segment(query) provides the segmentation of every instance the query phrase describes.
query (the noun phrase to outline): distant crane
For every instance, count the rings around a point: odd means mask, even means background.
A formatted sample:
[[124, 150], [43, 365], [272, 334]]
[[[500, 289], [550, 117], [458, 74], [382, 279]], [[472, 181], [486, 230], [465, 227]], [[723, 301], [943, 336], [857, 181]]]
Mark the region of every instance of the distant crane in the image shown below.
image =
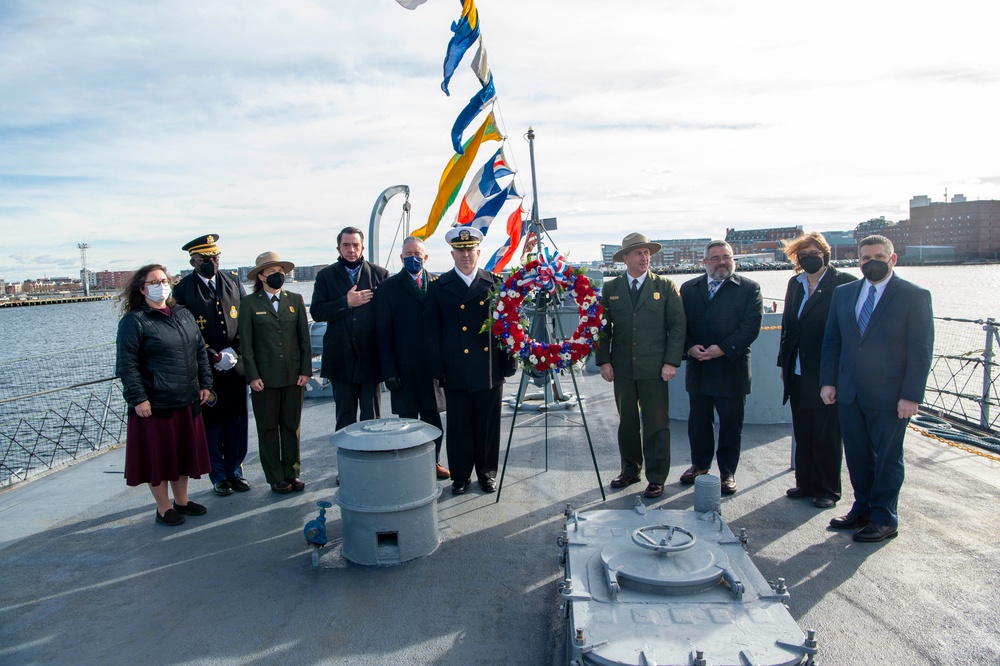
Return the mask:
[[79, 243], [77, 246], [81, 254], [81, 261], [82, 267], [81, 274], [83, 290], [83, 296], [89, 296], [89, 273], [87, 269], [87, 251], [90, 247], [89, 243]]

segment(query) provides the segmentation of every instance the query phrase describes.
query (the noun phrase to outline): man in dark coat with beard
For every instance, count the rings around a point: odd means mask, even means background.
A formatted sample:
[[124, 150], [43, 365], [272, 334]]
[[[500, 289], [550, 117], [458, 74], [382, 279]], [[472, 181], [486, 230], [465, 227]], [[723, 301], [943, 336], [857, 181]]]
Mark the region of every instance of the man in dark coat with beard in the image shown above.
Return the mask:
[[317, 274], [310, 312], [314, 321], [328, 323], [323, 343], [321, 376], [331, 381], [336, 405], [336, 431], [345, 427], [359, 420], [380, 418], [380, 382], [376, 333], [375, 307], [372, 300], [379, 284], [388, 277], [388, 271], [363, 259], [364, 237], [360, 228], [346, 227], [337, 235], [340, 259]]
[[244, 288], [233, 275], [219, 271], [221, 253], [217, 245], [218, 234], [209, 234], [190, 241], [181, 248], [189, 252], [190, 264], [196, 270], [179, 281], [173, 290], [174, 299], [190, 311], [201, 329], [212, 369], [215, 398], [204, 405], [202, 411], [206, 432], [211, 463], [210, 477], [216, 493], [221, 496], [251, 490], [251, 485], [243, 478], [242, 464], [247, 454], [248, 434], [247, 388], [240, 352], [238, 329], [238, 314], [241, 298], [246, 295]]
[[[391, 393], [392, 412], [402, 418], [420, 419], [442, 431], [442, 421], [439, 412], [444, 409], [445, 401], [443, 392], [437, 385], [428, 368], [423, 322], [427, 290], [431, 277], [424, 267], [428, 257], [422, 240], [411, 236], [403, 240], [400, 258], [404, 267], [380, 285], [375, 301], [379, 357], [382, 379]], [[451, 473], [439, 462], [443, 436], [435, 438], [437, 464], [435, 473], [439, 479], [448, 479]]]

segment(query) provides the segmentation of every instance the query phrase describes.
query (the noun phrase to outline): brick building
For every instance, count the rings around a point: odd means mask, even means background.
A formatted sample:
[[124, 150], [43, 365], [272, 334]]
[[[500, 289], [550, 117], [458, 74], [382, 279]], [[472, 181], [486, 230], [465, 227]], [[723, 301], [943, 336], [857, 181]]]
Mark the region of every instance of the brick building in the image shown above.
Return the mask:
[[1000, 200], [984, 200], [968, 201], [964, 195], [953, 195], [950, 202], [932, 202], [928, 196], [915, 196], [910, 201], [910, 212], [908, 246], [954, 246], [955, 259], [976, 260], [1000, 260]]

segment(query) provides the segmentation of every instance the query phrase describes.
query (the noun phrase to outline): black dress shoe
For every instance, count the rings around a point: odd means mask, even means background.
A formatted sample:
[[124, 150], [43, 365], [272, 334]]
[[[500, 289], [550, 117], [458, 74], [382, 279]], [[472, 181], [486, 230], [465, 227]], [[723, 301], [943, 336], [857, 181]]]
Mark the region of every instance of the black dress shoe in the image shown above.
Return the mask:
[[487, 478], [479, 481], [481, 487], [484, 492], [489, 493], [495, 493], [497, 488], [495, 480], [491, 478]]
[[799, 487], [794, 487], [786, 490], [786, 496], [793, 498], [801, 498], [810, 496], [809, 492]]
[[181, 514], [195, 516], [205, 515], [208, 509], [204, 506], [189, 500], [186, 505], [178, 505], [174, 500], [173, 505], [174, 510]]
[[880, 525], [876, 523], [869, 522], [865, 527], [853, 535], [853, 540], [859, 542], [879, 542], [894, 538], [898, 535], [898, 531], [896, 527], [892, 526]]
[[281, 494], [287, 494], [292, 492], [293, 488], [291, 484], [284, 480], [271, 484], [271, 488], [273, 492]]
[[709, 470], [705, 469], [699, 469], [696, 465], [692, 465], [680, 476], [680, 483], [687, 485], [693, 484], [697, 476], [708, 474]]
[[819, 497], [814, 499], [813, 504], [818, 508], [823, 509], [827, 509], [832, 508], [836, 506], [837, 502], [831, 498], [825, 497]]
[[226, 480], [222, 480], [213, 484], [214, 488], [216, 494], [222, 496], [227, 496], [233, 494], [234, 490], [230, 483]]
[[735, 494], [737, 490], [737, 486], [734, 475], [730, 474], [726, 474], [722, 476], [721, 483], [721, 493], [727, 495]]
[[664, 488], [662, 484], [650, 483], [644, 492], [644, 496], [648, 498], [657, 498], [661, 496]]
[[226, 480], [232, 489], [237, 492], [245, 492], [251, 490], [251, 486], [243, 477], [233, 477]]
[[856, 529], [866, 526], [870, 521], [870, 516], [862, 516], [850, 512], [844, 516], [831, 519], [830, 526], [836, 529]]
[[641, 480], [639, 476], [629, 477], [624, 474], [621, 474], [610, 481], [610, 488], [623, 488], [633, 484], [637, 483]]
[[186, 520], [183, 515], [182, 515], [172, 508], [166, 511], [164, 515], [160, 516], [158, 509], [155, 511], [156, 515], [155, 522], [161, 524], [168, 526], [177, 526], [183, 524]]
[[454, 495], [458, 495], [466, 493], [470, 485], [471, 480], [467, 480], [465, 481], [454, 481], [452, 485], [452, 492]]

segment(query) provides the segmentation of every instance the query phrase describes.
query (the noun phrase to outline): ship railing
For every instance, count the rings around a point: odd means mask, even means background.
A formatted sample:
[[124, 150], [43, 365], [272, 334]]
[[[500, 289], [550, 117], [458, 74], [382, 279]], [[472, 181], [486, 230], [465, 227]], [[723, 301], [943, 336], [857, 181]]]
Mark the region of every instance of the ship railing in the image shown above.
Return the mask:
[[0, 488], [34, 477], [93, 454], [124, 443], [127, 407], [124, 401], [120, 384], [114, 377], [115, 344], [111, 343], [0, 362]]
[[950, 317], [935, 317], [935, 342], [931, 371], [927, 382], [923, 408], [959, 424], [987, 434], [996, 434], [1000, 428], [1000, 366], [996, 355], [1000, 347], [1000, 325], [995, 318], [979, 319], [966, 319]]

